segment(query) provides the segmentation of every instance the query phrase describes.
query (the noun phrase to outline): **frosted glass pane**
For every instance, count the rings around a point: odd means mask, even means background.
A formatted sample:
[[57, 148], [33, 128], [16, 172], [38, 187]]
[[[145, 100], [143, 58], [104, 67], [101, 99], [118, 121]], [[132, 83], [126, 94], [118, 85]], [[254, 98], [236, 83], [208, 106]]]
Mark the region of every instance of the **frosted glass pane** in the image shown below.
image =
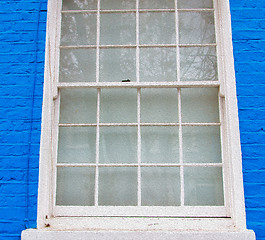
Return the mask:
[[178, 122], [178, 104], [177, 89], [170, 88], [166, 89], [166, 88], [162, 89], [152, 88], [147, 88], [145, 89], [141, 89], [141, 122]]
[[96, 127], [60, 127], [59, 130], [58, 156], [58, 163], [95, 163], [96, 139]]
[[147, 13], [140, 13], [140, 44], [175, 44], [176, 42], [175, 31], [175, 13], [167, 12], [157, 13], [149, 12]]
[[218, 95], [218, 89], [216, 88], [189, 88], [185, 89], [181, 89], [182, 108], [182, 122], [219, 122], [219, 118]]
[[215, 47], [193, 47], [191, 48], [180, 48], [180, 77], [182, 81], [212, 81], [217, 80], [218, 75], [217, 74], [217, 63], [216, 52]]
[[135, 13], [115, 13], [113, 14], [107, 13], [103, 14], [101, 14], [100, 22], [101, 26], [101, 30], [100, 37], [101, 35], [100, 43], [103, 45], [124, 45], [135, 44], [136, 39], [136, 35], [135, 31], [136, 27], [136, 18]]
[[141, 184], [142, 190], [142, 206], [176, 206], [180, 205], [180, 179], [179, 168], [159, 167], [141, 167], [142, 186]]
[[108, 10], [125, 9], [135, 9], [136, 7], [136, 1], [134, 0], [117, 0], [113, 1], [107, 0], [101, 0], [100, 3], [101, 9]]
[[223, 184], [222, 171], [221, 167], [209, 167], [205, 168], [201, 167], [185, 167], [184, 170], [184, 178], [185, 200], [185, 205], [192, 206], [220, 206], [224, 205], [223, 188]]
[[220, 130], [220, 126], [201, 126], [187, 127], [183, 126], [183, 156], [184, 162], [189, 163], [221, 163], [221, 153]]
[[95, 89], [82, 89], [78, 88], [80, 89], [61, 89], [60, 92], [61, 97], [60, 98], [60, 123], [96, 123], [97, 96], [97, 90]]
[[61, 167], [57, 169], [57, 178], [56, 201], [56, 205], [73, 205], [86, 206], [90, 206], [94, 205], [94, 196], [95, 174], [95, 168], [79, 167]]
[[63, 0], [62, 10], [96, 10], [97, 8], [97, 0]]
[[176, 81], [177, 76], [176, 65], [176, 49], [174, 48], [144, 48], [140, 49], [140, 81], [143, 82], [161, 82]]
[[92, 49], [61, 49], [60, 54], [60, 66], [59, 81], [62, 82], [92, 82], [96, 80], [96, 50]]
[[213, 8], [213, 0], [178, 0], [178, 8], [187, 9], [209, 8]]
[[180, 12], [179, 15], [179, 23], [180, 39], [180, 43], [183, 44], [190, 44], [215, 43], [215, 34], [214, 19], [214, 15], [213, 13], [203, 12]]
[[61, 39], [61, 45], [95, 45], [96, 43], [96, 14], [62, 14], [62, 18]]
[[111, 49], [101, 49], [100, 52], [100, 81], [103, 82], [122, 82], [122, 80], [128, 80], [128, 79], [133, 82], [136, 78], [136, 52], [135, 48], [125, 48], [121, 49], [113, 48]]
[[141, 153], [141, 161], [144, 163], [179, 163], [179, 156], [178, 133], [178, 127], [169, 127], [157, 126], [151, 127], [147, 126], [145, 127], [141, 127], [141, 142], [142, 146]]
[[101, 122], [115, 122], [119, 123], [124, 122], [137, 122], [137, 90], [135, 89], [128, 89], [118, 88], [116, 89], [102, 89], [101, 93], [100, 114], [100, 118]]
[[132, 168], [120, 167], [103, 167], [99, 169], [99, 205], [114, 206], [137, 206], [137, 168], [131, 167]]
[[175, 8], [174, 4], [174, 0], [165, 0], [161, 1], [155, 0], [140, 0], [139, 3], [139, 8], [142, 9], [173, 9]]
[[100, 143], [99, 162], [102, 163], [137, 163], [137, 127], [100, 127]]

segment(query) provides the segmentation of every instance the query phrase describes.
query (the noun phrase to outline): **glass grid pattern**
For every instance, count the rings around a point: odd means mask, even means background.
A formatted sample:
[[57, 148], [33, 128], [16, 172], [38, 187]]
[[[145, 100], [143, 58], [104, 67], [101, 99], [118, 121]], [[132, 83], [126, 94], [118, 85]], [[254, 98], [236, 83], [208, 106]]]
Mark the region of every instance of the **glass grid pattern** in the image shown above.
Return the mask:
[[[87, 162], [57, 162], [57, 168], [83, 168], [94, 169], [94, 181], [91, 181], [94, 186], [94, 201], [89, 196], [89, 206], [113, 205], [123, 205], [118, 201], [113, 203], [103, 200], [105, 196], [99, 196], [101, 191], [99, 182], [101, 169], [111, 169], [116, 170], [119, 168], [131, 168], [136, 169], [137, 180], [136, 189], [137, 196], [134, 203], [131, 198], [128, 205], [133, 206], [144, 206], [148, 200], [142, 198], [143, 190], [146, 196], [146, 189], [142, 187], [143, 169], [148, 174], [147, 168], [157, 168], [156, 173], [160, 168], [176, 169], [179, 187], [173, 191], [180, 192], [176, 196], [175, 202], [171, 199], [166, 206], [185, 206], [196, 205], [196, 199], [192, 204], [184, 198], [188, 191], [186, 188], [186, 182], [193, 174], [187, 175], [190, 171], [186, 170], [190, 168], [195, 169], [212, 169], [215, 171], [221, 169], [223, 165], [222, 160], [212, 161], [193, 162], [185, 161], [183, 153], [185, 146], [183, 139], [184, 135], [183, 128], [196, 127], [204, 128], [218, 127], [220, 132], [221, 124], [219, 116], [218, 103], [218, 92], [219, 84], [217, 74], [213, 77], [204, 79], [200, 76], [199, 82], [195, 80], [189, 82], [188, 88], [197, 91], [208, 89], [215, 91], [215, 95], [217, 103], [217, 108], [216, 112], [218, 115], [215, 121], [200, 120], [196, 121], [196, 115], [194, 121], [183, 121], [183, 105], [186, 106], [183, 93], [187, 88], [178, 87], [177, 84], [186, 81], [180, 77], [185, 74], [181, 67], [181, 53], [186, 49], [192, 51], [192, 49], [204, 49], [206, 53], [200, 54], [201, 59], [208, 59], [207, 52], [215, 52], [216, 47], [215, 38], [207, 41], [195, 42], [190, 41], [185, 42], [185, 36], [181, 36], [180, 32], [179, 19], [180, 14], [186, 14], [190, 13], [200, 15], [214, 15], [214, 10], [212, 7], [198, 8], [181, 8], [177, 1], [174, 1], [175, 8], [156, 8], [152, 9], [147, 7], [140, 8], [141, 4], [140, 0], [135, 0], [135, 8], [123, 9], [108, 9], [107, 7], [101, 8], [100, 0], [97, 0], [97, 9], [81, 9], [62, 6], [62, 16], [70, 16], [73, 20], [76, 15], [88, 16], [89, 19], [95, 19], [91, 16], [95, 14], [96, 22], [95, 32], [96, 36], [95, 42], [91, 44], [94, 40], [75, 45], [62, 43], [60, 47], [62, 54], [65, 49], [74, 51], [77, 49], [96, 49], [96, 65], [94, 70], [90, 67], [91, 75], [87, 74], [87, 80], [83, 80], [85, 75], [82, 72], [82, 78], [77, 77], [73, 77], [71, 82], [68, 78], [68, 84], [63, 85], [64, 81], [60, 74], [58, 86], [62, 102], [64, 89], [71, 91], [71, 83], [75, 82], [75, 88], [81, 88], [84, 86], [83, 82], [86, 82], [85, 89], [96, 89], [96, 104], [95, 108], [96, 116], [96, 121], [86, 122], [70, 122], [64, 123], [61, 118], [58, 125], [59, 128], [96, 128], [95, 145], [95, 154], [89, 154], [95, 156], [94, 161], [89, 158]], [[174, 52], [176, 65], [174, 66], [175, 72], [170, 80], [163, 80], [160, 85], [159, 80], [155, 81], [155, 87], [162, 90], [169, 89], [175, 91], [176, 100], [175, 109], [171, 111], [175, 112], [175, 121], [160, 120], [156, 121], [149, 120], [142, 121], [143, 91], [152, 90], [154, 85], [148, 85], [149, 79], [142, 79], [141, 68], [141, 51], [146, 49], [152, 52], [152, 49], [162, 52], [164, 48]], [[102, 163], [100, 158], [101, 140], [103, 128], [129, 128], [136, 128], [136, 156], [135, 161], [129, 162], [106, 162]], [[178, 132], [176, 137], [177, 155], [171, 162], [142, 162], [143, 146], [143, 128], [151, 128], [152, 127], [167, 127], [176, 128]], [[135, 76], [131, 75], [130, 79], [122, 79], [114, 80], [110, 87], [101, 76], [102, 67], [101, 54], [104, 49], [110, 49], [122, 51], [127, 49], [131, 49], [135, 51]], [[106, 90], [123, 89], [134, 91], [135, 97], [135, 111], [133, 119], [118, 121], [112, 121], [102, 120], [102, 107], [103, 95]], [[142, 17], [146, 14], [174, 14], [174, 30], [173, 37], [168, 41], [154, 42], [146, 40], [141, 40], [141, 23]], [[127, 13], [135, 19], [135, 39], [130, 39], [126, 45], [126, 39], [119, 40], [119, 38], [116, 43], [106, 44], [107, 40], [102, 43], [101, 39], [105, 37], [102, 28], [102, 17], [108, 14], [113, 16], [122, 14], [125, 16]], [[69, 68], [64, 70], [62, 76], [67, 75], [64, 71], [70, 71], [75, 62], [70, 60]], [[192, 59], [194, 72], [199, 71], [196, 67], [198, 63], [196, 59]], [[211, 61], [216, 61], [215, 65], [217, 64], [216, 55], [211, 53]], [[224, 205], [224, 201], [222, 198], [216, 205]], [[62, 59], [60, 70], [65, 67]], [[206, 110], [202, 108], [202, 114], [207, 113], [207, 105]], [[156, 200], [158, 203], [163, 205], [163, 200]], [[61, 40], [66, 37], [61, 32]], [[217, 180], [222, 180], [222, 172], [221, 174]], [[223, 189], [218, 189], [222, 196]], [[192, 53], [187, 57], [192, 58]], [[89, 38], [90, 32], [85, 38]], [[114, 176], [110, 172], [108, 176]], [[68, 205], [80, 205], [74, 203]], [[122, 61], [127, 61], [126, 57]], [[139, 86], [142, 82], [144, 86]], [[123, 175], [120, 179], [125, 179]], [[60, 206], [60, 201], [56, 203]], [[83, 57], [86, 59], [88, 55]], [[152, 205], [149, 201], [148, 205]]]

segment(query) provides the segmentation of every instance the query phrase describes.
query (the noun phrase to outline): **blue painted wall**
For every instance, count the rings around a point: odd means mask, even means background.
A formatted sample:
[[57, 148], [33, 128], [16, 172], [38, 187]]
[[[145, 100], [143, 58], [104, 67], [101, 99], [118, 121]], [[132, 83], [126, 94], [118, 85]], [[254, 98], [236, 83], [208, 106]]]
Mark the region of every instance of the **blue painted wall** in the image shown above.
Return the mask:
[[46, 24], [46, 8], [47, 0], [1, 0], [0, 3], [0, 112], [0, 240], [19, 239], [22, 230], [29, 227], [36, 227], [37, 186], [38, 176], [38, 159], [40, 135], [41, 117], [43, 73], [44, 69], [45, 32]]
[[[44, 64], [45, 31], [46, 21], [46, 8], [47, 0], [2, 0], [0, 4], [0, 132], [0, 239], [20, 239], [20, 234], [23, 229], [36, 226], [38, 162], [41, 116], [42, 91]], [[247, 222], [249, 228], [255, 230], [258, 240], [265, 240], [265, 96], [265, 0], [230, 0], [231, 5], [233, 36], [238, 99], [243, 161], [245, 194], [246, 200]]]
[[256, 232], [257, 240], [265, 240], [265, 0], [230, 0], [232, 23], [233, 38], [235, 65], [237, 85], [237, 91], [239, 112], [243, 165], [243, 170], [245, 194], [247, 221], [248, 228], [252, 229]]

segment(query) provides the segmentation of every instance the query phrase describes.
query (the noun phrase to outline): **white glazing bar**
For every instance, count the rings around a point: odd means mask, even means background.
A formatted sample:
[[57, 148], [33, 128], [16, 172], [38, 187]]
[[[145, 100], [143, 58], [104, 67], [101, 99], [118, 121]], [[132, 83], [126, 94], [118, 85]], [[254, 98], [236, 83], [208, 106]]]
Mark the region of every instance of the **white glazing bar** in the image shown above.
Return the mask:
[[119, 164], [115, 163], [103, 164], [83, 163], [59, 163], [55, 166], [60, 167], [104, 167], [136, 167], [140, 166], [141, 167], [179, 167], [183, 166], [188, 167], [221, 167], [224, 165], [221, 163], [192, 163], [182, 164], [178, 163], [174, 164], [160, 163], [153, 163], [127, 164]]
[[[107, 127], [110, 126], [138, 126], [138, 124], [139, 123], [99, 123], [98, 125], [101, 126]], [[179, 126], [179, 123], [140, 123], [139, 125], [142, 126]], [[183, 123], [180, 125], [185, 126], [219, 126], [222, 124], [220, 123]], [[84, 124], [71, 124], [65, 123], [67, 124], [59, 124], [59, 127], [96, 127], [97, 125], [98, 124]]]
[[178, 0], [175, 0], [175, 21], [176, 37], [176, 62], [177, 70], [176, 68], [177, 74], [177, 81], [180, 82], [180, 57], [179, 40], [179, 24], [178, 9], [177, 4], [178, 6]]
[[179, 44], [179, 47], [183, 47], [181, 48], [188, 47], [214, 47], [218, 45], [215, 43], [211, 43], [209, 44]]
[[145, 12], [175, 12], [175, 9], [139, 9], [139, 11], [140, 13]]
[[[140, 48], [163, 48], [178, 47], [176, 46], [183, 47], [213, 47], [218, 45], [215, 43], [211, 43], [209, 44], [169, 44], [138, 44], [139, 49]], [[91, 48], [97, 48], [97, 45], [68, 45], [66, 46], [60, 46], [61, 49], [74, 49]], [[132, 44], [130, 45], [100, 45], [99, 48], [136, 48], [138, 46]]]
[[136, 0], [136, 11], [137, 9], [136, 14], [136, 82], [140, 83], [140, 72], [139, 74], [140, 68], [140, 60], [139, 43], [139, 23], [140, 25], [139, 20], [139, 10], [138, 12], [139, 4], [139, 0]]
[[[141, 207], [141, 166], [140, 168], [141, 160], [141, 131], [140, 124], [141, 120], [140, 115], [140, 107], [141, 89], [137, 87], [137, 158], [138, 162], [137, 171], [137, 205]], [[140, 72], [139, 74], [140, 68], [140, 58], [139, 39], [139, 13], [139, 0], [136, 0], [136, 82], [139, 83], [140, 81]]]
[[202, 88], [219, 87], [220, 84], [219, 81], [180, 81], [176, 82], [138, 82], [140, 83], [134, 82], [97, 82], [99, 83], [93, 82], [71, 82], [67, 83], [59, 82], [58, 84], [58, 88], [157, 88], [189, 88], [196, 88], [194, 87]]
[[99, 68], [100, 70], [99, 61], [99, 52], [100, 48], [99, 50], [100, 40], [100, 0], [98, 0], [97, 13], [97, 30], [96, 47], [97, 50], [96, 55], [96, 82], [99, 82]]
[[178, 9], [179, 12], [212, 12], [215, 10], [212, 8], [208, 8], [202, 9], [204, 8], [199, 8], [197, 9]]
[[[179, 130], [179, 161], [181, 166], [180, 167], [180, 205], [183, 206], [184, 206], [184, 175], [183, 162], [183, 158], [182, 131], [182, 127], [181, 100], [181, 90], [182, 89], [178, 88], [178, 110]], [[180, 82], [180, 58], [179, 39], [179, 25], [178, 6], [178, 0], [175, 0], [175, 14], [176, 34], [176, 54], [177, 74], [177, 82]]]
[[137, 191], [138, 197], [138, 206], [141, 206], [141, 135], [140, 120], [141, 122], [140, 113], [140, 106], [141, 90], [139, 87], [137, 90], [137, 118], [138, 124], [137, 129], [138, 127], [137, 136], [138, 134], [137, 141], [137, 152], [138, 168], [137, 173], [138, 171], [137, 181], [138, 187]]
[[96, 166], [95, 173], [95, 194], [94, 198], [95, 206], [98, 206], [98, 189], [99, 171], [98, 167], [99, 163], [99, 137], [100, 131], [99, 127], [100, 113], [100, 95], [101, 93], [99, 88], [97, 91], [97, 119], [96, 136], [96, 163], [95, 168]]
[[[108, 13], [136, 13], [138, 11], [138, 7], [137, 9], [125, 9], [101, 10], [100, 11], [101, 14]], [[62, 13], [64, 14], [68, 14], [85, 13], [97, 13], [97, 10], [63, 10]], [[139, 12], [173, 12], [176, 10], [174, 9], [139, 9]], [[197, 11], [200, 11], [207, 10], [209, 9], [197, 9]], [[190, 9], [193, 10], [195, 9]]]
[[83, 13], [95, 13], [95, 14], [99, 11], [97, 10], [62, 10], [64, 11], [60, 11], [64, 14], [68, 14]]
[[[98, 167], [99, 159], [99, 128], [100, 108], [100, 89], [97, 89], [97, 111], [96, 122], [97, 120], [96, 129], [96, 159], [95, 178], [95, 185], [94, 202], [95, 206], [98, 206], [98, 187], [99, 171]], [[97, 46], [96, 61], [96, 81], [98, 84], [99, 80], [99, 52], [100, 32], [100, 0], [98, 0], [97, 11], [97, 38], [96, 42]]]
[[179, 162], [181, 166], [180, 167], [180, 177], [181, 195], [181, 206], [184, 206], [184, 176], [183, 159], [183, 144], [182, 129], [182, 125], [181, 108], [181, 89], [178, 89], [178, 110], [179, 128]]

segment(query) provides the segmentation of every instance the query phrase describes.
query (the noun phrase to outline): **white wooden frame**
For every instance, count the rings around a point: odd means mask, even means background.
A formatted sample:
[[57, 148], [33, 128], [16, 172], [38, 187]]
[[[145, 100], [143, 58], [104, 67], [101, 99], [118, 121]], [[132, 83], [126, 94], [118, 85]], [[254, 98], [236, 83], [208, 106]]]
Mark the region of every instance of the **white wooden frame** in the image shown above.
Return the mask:
[[[241, 159], [241, 155], [235, 86], [235, 81], [233, 63], [230, 14], [229, 5], [228, 0], [214, 0], [216, 10], [215, 19], [216, 24], [218, 64], [219, 75], [223, 82], [178, 82], [174, 84], [162, 83], [130, 83], [123, 84], [122, 87], [192, 87], [215, 87], [220, 85], [220, 110], [223, 116], [222, 137], [222, 141], [226, 143], [223, 148], [224, 159], [230, 159], [223, 165], [224, 173], [225, 195], [225, 209], [222, 207], [191, 207], [157, 208], [161, 213], [153, 215], [147, 212], [154, 207], [143, 207], [139, 215], [128, 207], [127, 215], [131, 216], [164, 217], [174, 216], [178, 218], [169, 221], [185, 221], [182, 217], [205, 217], [200, 219], [201, 226], [220, 221], [220, 217], [225, 218], [223, 226], [227, 228], [232, 226], [238, 229], [245, 229], [245, 214]], [[58, 87], [54, 87], [58, 82], [59, 54], [59, 32], [60, 26], [59, 22], [61, 1], [49, 1], [48, 8], [47, 38], [46, 47], [45, 77], [44, 90], [43, 113], [40, 157], [39, 191], [38, 202], [38, 228], [42, 228], [48, 225], [61, 226], [70, 221], [76, 222], [71, 216], [81, 216], [83, 211], [92, 211], [91, 216], [101, 216], [108, 209], [106, 216], [114, 216], [118, 217], [122, 214], [116, 214], [116, 209], [109, 207], [90, 207], [91, 210], [85, 208], [67, 207], [54, 208], [54, 201], [53, 194], [55, 183], [53, 176], [55, 169], [56, 150], [53, 142], [57, 137], [57, 131], [54, 125], [58, 101], [54, 101], [58, 98], [58, 88], [68, 87], [77, 87], [77, 84], [58, 83]], [[97, 82], [93, 84], [81, 83], [82, 87], [114, 87], [112, 83], [101, 83]], [[76, 221], [78, 227], [80, 220], [87, 222], [83, 217]], [[95, 218], [89, 218], [88, 222], [98, 221]], [[65, 217], [56, 217], [56, 215], [61, 215], [61, 213], [66, 213]], [[125, 222], [121, 219], [115, 218], [114, 222], [118, 221]], [[139, 38], [135, 47], [139, 49]], [[216, 217], [209, 221], [206, 217]], [[209, 215], [205, 214], [205, 210], [209, 210]], [[192, 222], [191, 225], [182, 228], [192, 228]], [[99, 52], [99, 44], [95, 47]], [[187, 47], [190, 45], [184, 45], [180, 47]], [[180, 45], [176, 45], [178, 51]], [[97, 69], [97, 77], [99, 73], [99, 69]], [[97, 21], [101, 21], [98, 17]], [[137, 66], [139, 69], [139, 62]]]

